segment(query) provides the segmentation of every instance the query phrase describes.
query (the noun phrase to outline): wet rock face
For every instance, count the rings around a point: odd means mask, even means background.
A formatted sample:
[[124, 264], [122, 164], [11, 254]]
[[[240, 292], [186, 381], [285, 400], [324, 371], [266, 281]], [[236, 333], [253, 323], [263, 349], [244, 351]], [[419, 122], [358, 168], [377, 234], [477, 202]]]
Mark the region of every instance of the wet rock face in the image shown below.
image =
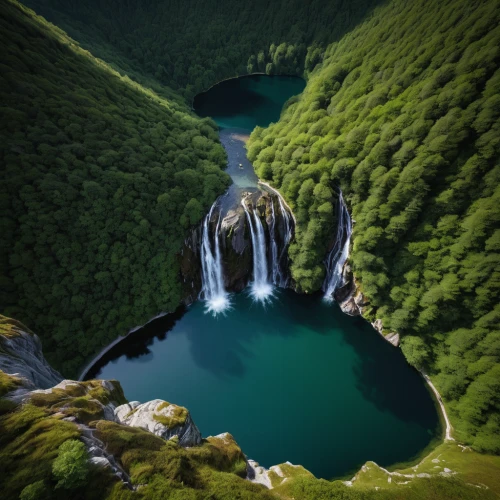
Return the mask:
[[186, 239], [179, 258], [184, 291], [185, 303], [190, 304], [196, 300], [201, 292], [202, 284], [202, 276], [200, 256], [201, 230], [201, 226], [192, 231], [191, 235]]
[[159, 399], [157, 399], [141, 404], [137, 401], [125, 404], [117, 407], [114, 412], [117, 422], [133, 427], [138, 427], [146, 430], [164, 439], [169, 439], [177, 437], [181, 446], [188, 447], [199, 445], [202, 439], [200, 432], [194, 423], [188, 411], [184, 408], [164, 401]]
[[[225, 290], [232, 292], [238, 292], [244, 289], [252, 278], [253, 264], [251, 233], [243, 207], [239, 205], [225, 214], [221, 222], [218, 235], [220, 247]], [[269, 270], [273, 269], [273, 260], [271, 238], [275, 242], [278, 254], [279, 266], [284, 276], [280, 281], [281, 286], [289, 280], [287, 243], [291, 236], [289, 227], [284, 219], [277, 195], [264, 191], [244, 194], [248, 207], [255, 208], [264, 228], [266, 236], [266, 247]], [[202, 289], [202, 276], [201, 253], [200, 249], [203, 230], [201, 224], [186, 240], [179, 258], [182, 276], [185, 288], [186, 303], [191, 303], [198, 297]], [[215, 209], [209, 224], [210, 237], [213, 244], [219, 219], [219, 212]], [[293, 219], [288, 215], [288, 224]]]
[[246, 218], [242, 208], [235, 210], [231, 210], [222, 221], [220, 232], [221, 243], [222, 263], [224, 271], [224, 283], [226, 290], [238, 292], [244, 289], [249, 281], [252, 269], [252, 249], [246, 225]]
[[334, 298], [344, 313], [351, 316], [358, 316], [362, 314], [362, 308], [360, 305], [363, 301], [362, 294], [357, 289], [356, 283], [352, 272], [350, 266], [346, 264], [344, 267], [342, 279], [343, 279], [344, 285], [337, 289], [334, 294]]
[[26, 389], [36, 389], [34, 388], [46, 389], [56, 385], [64, 378], [48, 364], [43, 355], [41, 342], [39, 338], [20, 322], [0, 315], [0, 322], [2, 329], [0, 332], [0, 370], [10, 375], [16, 375], [23, 380], [23, 384]]

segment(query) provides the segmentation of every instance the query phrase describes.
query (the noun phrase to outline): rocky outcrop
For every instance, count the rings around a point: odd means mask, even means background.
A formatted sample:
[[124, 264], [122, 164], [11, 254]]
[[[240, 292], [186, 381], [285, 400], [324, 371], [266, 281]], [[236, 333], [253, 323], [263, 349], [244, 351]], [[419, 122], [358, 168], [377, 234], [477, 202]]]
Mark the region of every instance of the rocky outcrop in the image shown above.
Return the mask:
[[[212, 246], [217, 226], [220, 222], [218, 238], [220, 246], [224, 282], [224, 286], [227, 291], [236, 292], [243, 290], [251, 279], [253, 267], [251, 233], [245, 213], [240, 204], [221, 215], [216, 205], [209, 223], [209, 232]], [[280, 200], [279, 195], [269, 190], [258, 190], [241, 194], [246, 201], [248, 207], [255, 208], [265, 230], [268, 266], [271, 271], [279, 268], [277, 283], [281, 286], [286, 286], [289, 280], [287, 247], [293, 234], [293, 215], [286, 204]], [[202, 238], [202, 226], [192, 232], [185, 242], [179, 258], [180, 267], [185, 290], [186, 303], [192, 303], [199, 295], [202, 288], [202, 272], [200, 247]], [[271, 245], [271, 236], [275, 245]]]
[[349, 265], [345, 264], [343, 271], [343, 275], [342, 278], [344, 285], [339, 288], [335, 291], [334, 297], [343, 312], [351, 316], [357, 316], [362, 315], [363, 309], [367, 304], [362, 294], [358, 289], [355, 278]]
[[220, 229], [222, 259], [222, 263], [224, 271], [224, 284], [226, 289], [232, 291], [240, 291], [244, 289], [249, 281], [252, 268], [252, 249], [248, 231], [247, 231], [245, 214], [240, 206], [235, 210], [230, 210], [222, 221]]
[[398, 333], [394, 332], [384, 333], [383, 328], [382, 320], [380, 319], [376, 319], [375, 321], [371, 323], [371, 324], [376, 331], [387, 341], [396, 347], [398, 347], [400, 342], [400, 337]]
[[[335, 291], [335, 299], [344, 313], [353, 316], [358, 316], [363, 315], [365, 309], [368, 305], [368, 303], [358, 287], [350, 266], [346, 264], [343, 271], [343, 279], [344, 285]], [[386, 341], [398, 348], [400, 341], [400, 335], [396, 332], [385, 333], [381, 319], [377, 319], [370, 324]]]
[[20, 392], [40, 388], [44, 389], [49, 388], [59, 383], [63, 377], [47, 363], [42, 352], [42, 346], [39, 338], [25, 326], [21, 323], [15, 320], [0, 315], [0, 370], [10, 375], [14, 375], [22, 379], [23, 389], [19, 389]]
[[288, 462], [278, 465], [272, 466], [268, 469], [261, 466], [254, 460], [247, 460], [247, 480], [259, 484], [263, 485], [270, 489], [272, 489], [282, 484], [289, 479], [300, 476], [313, 477], [315, 476], [302, 466], [293, 464]]
[[185, 304], [192, 304], [198, 297], [202, 287], [202, 277], [200, 257], [201, 226], [194, 230], [185, 241], [179, 257], [179, 262], [180, 266], [184, 292], [184, 300]]
[[63, 380], [56, 385], [48, 389], [42, 389], [15, 391], [6, 395], [7, 399], [17, 403], [23, 403], [29, 400], [38, 406], [49, 405], [52, 413], [56, 412], [69, 419], [84, 422], [100, 419], [115, 421], [114, 411], [116, 406], [121, 405], [125, 400], [120, 384], [116, 381], [96, 380], [81, 382], [70, 380]]
[[201, 436], [200, 432], [194, 423], [187, 409], [164, 401], [159, 399], [156, 399], [143, 404], [136, 401], [119, 406], [115, 409], [114, 414], [117, 421], [122, 424], [134, 427], [139, 427], [167, 440], [177, 437], [180, 445], [185, 447], [189, 447], [197, 445], [201, 443]]

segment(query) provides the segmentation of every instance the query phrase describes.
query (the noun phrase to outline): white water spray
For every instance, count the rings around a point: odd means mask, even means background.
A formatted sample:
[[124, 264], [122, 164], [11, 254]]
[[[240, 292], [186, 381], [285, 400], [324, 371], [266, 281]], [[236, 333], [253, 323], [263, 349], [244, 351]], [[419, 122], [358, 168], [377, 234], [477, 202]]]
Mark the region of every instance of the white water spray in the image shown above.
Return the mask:
[[342, 193], [340, 193], [338, 203], [338, 215], [337, 232], [334, 246], [328, 256], [325, 263], [326, 265], [327, 274], [323, 284], [324, 300], [329, 302], [333, 301], [333, 295], [336, 290], [342, 283], [342, 275], [343, 267], [349, 255], [349, 248], [352, 229], [351, 219], [343, 198]]
[[271, 299], [273, 292], [272, 286], [268, 279], [268, 269], [266, 251], [266, 245], [264, 229], [261, 221], [257, 213], [256, 209], [252, 208], [252, 216], [250, 213], [243, 198], [242, 203], [248, 223], [250, 227], [253, 253], [253, 281], [251, 284], [251, 295], [254, 300], [264, 303]]
[[201, 251], [202, 277], [202, 293], [206, 303], [206, 310], [214, 315], [224, 312], [230, 307], [230, 304], [227, 292], [225, 292], [219, 240], [219, 232], [221, 221], [219, 215], [214, 236], [214, 250], [210, 241], [210, 221], [215, 207], [217, 203], [217, 200], [212, 206], [203, 223], [203, 227]]

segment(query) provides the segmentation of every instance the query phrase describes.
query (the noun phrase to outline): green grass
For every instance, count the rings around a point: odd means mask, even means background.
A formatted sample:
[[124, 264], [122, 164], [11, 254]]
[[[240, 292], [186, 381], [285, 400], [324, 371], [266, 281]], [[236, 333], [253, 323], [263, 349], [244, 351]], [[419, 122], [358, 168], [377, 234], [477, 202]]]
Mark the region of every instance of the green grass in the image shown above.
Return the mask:
[[21, 383], [20, 379], [7, 374], [0, 370], [0, 398], [9, 392], [10, 392], [17, 388]]
[[[356, 474], [353, 486], [355, 490], [372, 491], [376, 488], [383, 490], [413, 491], [417, 482], [427, 489], [431, 487], [427, 484], [438, 484], [450, 485], [450, 491], [459, 491], [460, 484], [466, 491], [470, 490], [466, 485], [472, 485], [475, 491], [479, 490], [487, 497], [491, 495], [500, 497], [500, 457], [496, 456], [480, 454], [471, 450], [460, 446], [454, 442], [445, 442], [436, 448], [417, 465], [396, 471], [390, 475], [373, 462], [369, 462]], [[432, 476], [426, 482], [416, 476], [420, 474], [428, 474]], [[448, 474], [448, 477], [443, 477], [440, 473]], [[446, 468], [452, 472], [445, 472]], [[418, 488], [414, 490], [415, 495]], [[409, 485], [413, 485], [410, 489]]]
[[56, 456], [59, 446], [68, 439], [78, 439], [80, 434], [76, 425], [72, 423], [49, 417], [46, 410], [26, 403], [13, 412], [0, 418], [0, 488], [3, 498], [17, 498], [24, 487], [36, 481], [51, 477], [52, 463]]

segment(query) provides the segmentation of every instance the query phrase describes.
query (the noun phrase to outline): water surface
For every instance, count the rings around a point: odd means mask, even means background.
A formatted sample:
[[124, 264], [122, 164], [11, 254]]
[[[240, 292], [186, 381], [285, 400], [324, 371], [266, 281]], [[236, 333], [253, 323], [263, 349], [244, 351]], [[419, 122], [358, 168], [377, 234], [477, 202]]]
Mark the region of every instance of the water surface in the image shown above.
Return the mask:
[[305, 86], [305, 81], [299, 77], [283, 76], [252, 75], [244, 77], [226, 80], [214, 86], [206, 92], [197, 95], [194, 100], [193, 107], [201, 117], [211, 117], [218, 124], [220, 139], [228, 155], [228, 165], [226, 172], [231, 176], [233, 183], [220, 203], [221, 212], [224, 213], [240, 204], [242, 192], [252, 192], [256, 190], [258, 179], [251, 164], [246, 157], [245, 141], [256, 126], [264, 127], [279, 120], [282, 109], [288, 99], [301, 93]]
[[226, 315], [215, 318], [204, 313], [203, 302], [194, 303], [186, 312], [158, 319], [114, 348], [96, 369], [99, 378], [120, 380], [128, 399], [143, 401], [159, 398], [188, 407], [203, 436], [229, 432], [233, 435], [247, 456], [268, 467], [286, 461], [303, 465], [318, 477], [329, 478], [342, 476], [370, 459], [384, 466], [409, 459], [423, 449], [440, 430], [434, 403], [421, 377], [405, 361], [400, 351], [382, 339], [366, 321], [344, 315], [337, 306], [325, 305], [319, 296], [300, 296], [291, 291], [281, 290], [271, 305], [264, 308], [253, 303], [245, 292], [232, 297], [233, 308]]

